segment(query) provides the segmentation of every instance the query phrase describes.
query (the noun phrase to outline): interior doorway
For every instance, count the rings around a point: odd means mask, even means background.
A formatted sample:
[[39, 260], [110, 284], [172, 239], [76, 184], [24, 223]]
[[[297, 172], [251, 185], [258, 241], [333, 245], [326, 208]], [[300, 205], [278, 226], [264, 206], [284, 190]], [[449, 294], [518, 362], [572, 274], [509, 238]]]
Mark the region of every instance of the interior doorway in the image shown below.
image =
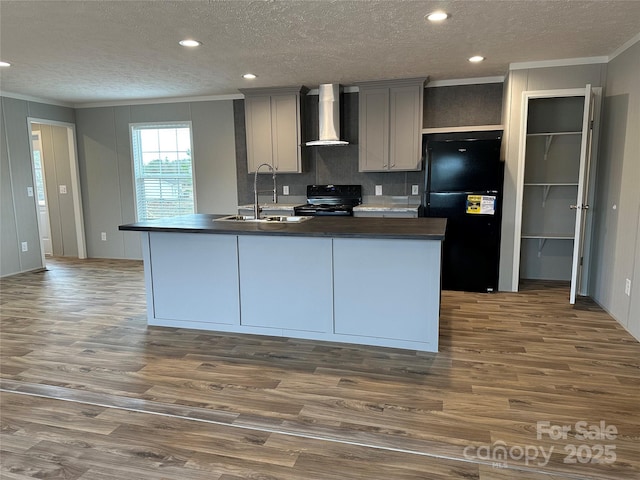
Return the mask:
[[35, 195], [38, 212], [38, 224], [41, 244], [45, 257], [53, 255], [53, 250], [51, 238], [51, 232], [49, 216], [48, 199], [46, 187], [45, 172], [42, 159], [42, 149], [41, 132], [34, 129], [31, 136], [32, 140], [32, 150], [35, 190]]
[[76, 146], [75, 125], [67, 123], [34, 118], [28, 118], [34, 187], [35, 206], [37, 210], [38, 226], [42, 257], [42, 263], [46, 268], [46, 257], [60, 256], [84, 259], [86, 255], [85, 237]]

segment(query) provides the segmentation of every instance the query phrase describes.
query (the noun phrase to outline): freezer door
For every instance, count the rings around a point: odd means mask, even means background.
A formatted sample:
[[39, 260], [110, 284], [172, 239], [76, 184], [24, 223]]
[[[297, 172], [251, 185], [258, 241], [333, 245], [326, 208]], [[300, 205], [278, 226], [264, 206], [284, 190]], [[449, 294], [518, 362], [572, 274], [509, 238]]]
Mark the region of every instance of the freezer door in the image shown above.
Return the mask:
[[500, 140], [464, 140], [462, 141], [432, 141], [426, 143], [428, 163], [428, 191], [435, 192], [443, 192], [456, 191], [460, 192], [480, 190], [502, 190], [502, 176], [503, 166], [500, 160]]

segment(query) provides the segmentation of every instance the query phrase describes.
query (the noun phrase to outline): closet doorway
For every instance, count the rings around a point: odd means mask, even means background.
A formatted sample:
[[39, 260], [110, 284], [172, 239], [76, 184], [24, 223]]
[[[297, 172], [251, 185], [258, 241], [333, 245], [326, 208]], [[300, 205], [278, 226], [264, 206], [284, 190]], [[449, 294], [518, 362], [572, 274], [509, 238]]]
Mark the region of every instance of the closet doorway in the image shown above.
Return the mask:
[[574, 305], [577, 295], [587, 296], [593, 218], [589, 208], [593, 205], [595, 184], [593, 153], [597, 151], [598, 125], [601, 89], [587, 84], [585, 88], [560, 90], [524, 91], [523, 95], [516, 207], [516, 235], [514, 249], [514, 262], [513, 289], [517, 292], [520, 279], [565, 281], [570, 283], [569, 303]]

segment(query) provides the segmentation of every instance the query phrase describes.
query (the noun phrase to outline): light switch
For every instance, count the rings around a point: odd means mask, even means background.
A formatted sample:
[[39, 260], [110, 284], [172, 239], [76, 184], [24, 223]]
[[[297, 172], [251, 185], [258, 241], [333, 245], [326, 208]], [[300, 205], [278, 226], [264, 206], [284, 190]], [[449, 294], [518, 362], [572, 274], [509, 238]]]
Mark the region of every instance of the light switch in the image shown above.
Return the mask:
[[34, 196], [34, 192], [33, 187], [29, 186], [27, 188], [27, 193], [28, 197], [32, 197]]
[[382, 185], [376, 185], [375, 188], [375, 195], [378, 196], [382, 195]]
[[287, 185], [283, 186], [283, 195], [289, 195], [289, 187], [290, 186]]
[[59, 185], [59, 193], [62, 194], [67, 194], [67, 186], [65, 185]]

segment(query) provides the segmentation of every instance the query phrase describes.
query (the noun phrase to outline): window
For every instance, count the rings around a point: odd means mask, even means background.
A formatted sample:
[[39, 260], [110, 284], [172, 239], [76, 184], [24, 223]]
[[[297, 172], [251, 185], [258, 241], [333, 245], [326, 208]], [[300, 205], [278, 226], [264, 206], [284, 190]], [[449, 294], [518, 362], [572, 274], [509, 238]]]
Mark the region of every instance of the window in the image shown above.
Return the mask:
[[193, 166], [191, 151], [191, 122], [180, 122], [167, 124], [160, 123], [144, 124], [132, 124], [131, 129], [137, 220], [144, 220], [195, 213]]

